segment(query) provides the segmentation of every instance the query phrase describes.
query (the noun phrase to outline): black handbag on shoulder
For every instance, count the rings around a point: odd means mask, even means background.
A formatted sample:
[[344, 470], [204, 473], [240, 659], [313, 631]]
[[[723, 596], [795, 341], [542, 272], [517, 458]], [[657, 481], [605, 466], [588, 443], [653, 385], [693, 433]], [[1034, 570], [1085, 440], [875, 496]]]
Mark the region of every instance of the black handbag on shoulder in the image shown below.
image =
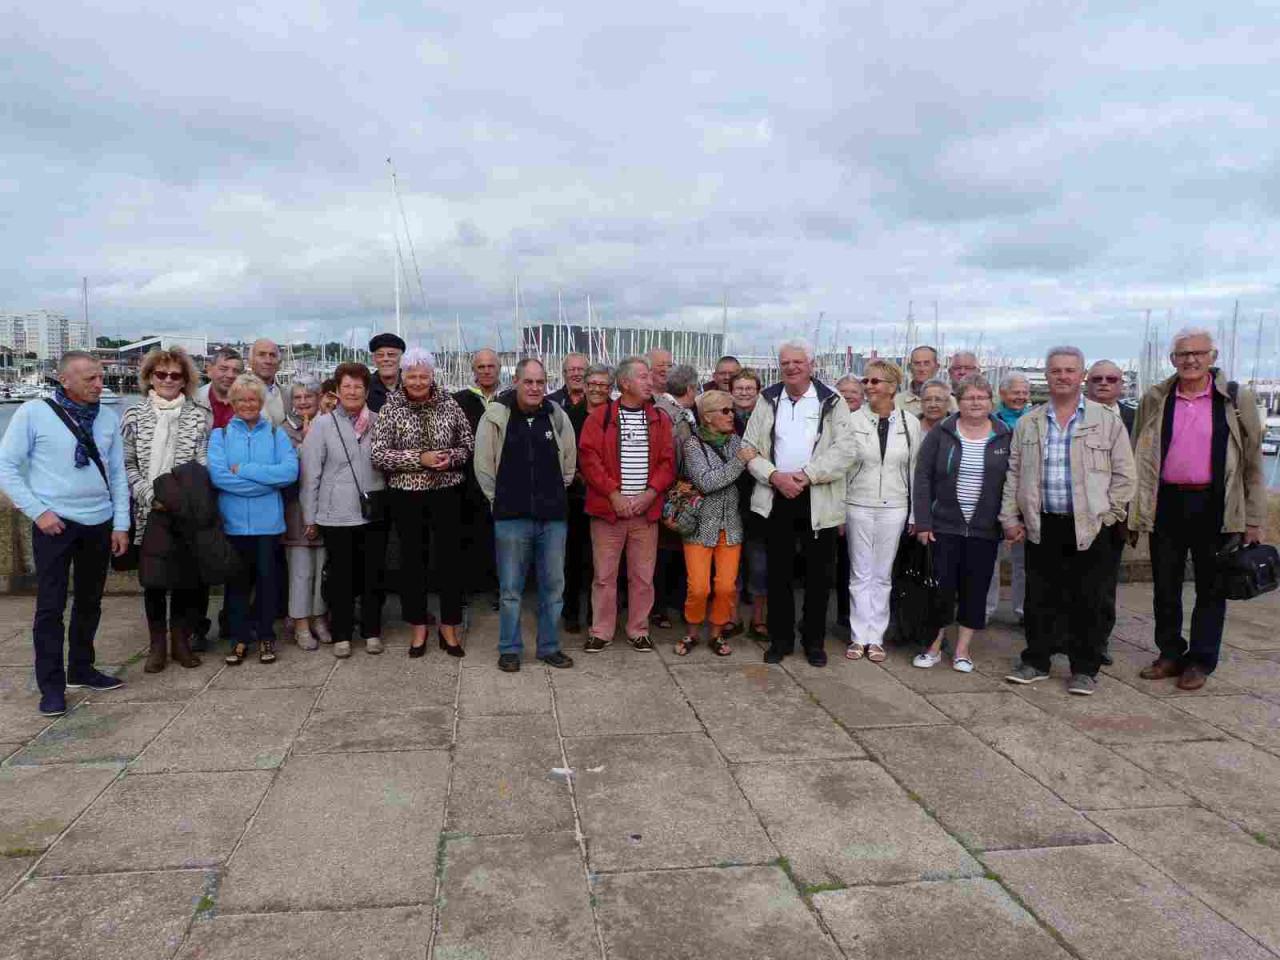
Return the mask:
[[1275, 590], [1280, 586], [1280, 553], [1274, 545], [1260, 544], [1242, 545], [1238, 536], [1234, 536], [1217, 554], [1218, 567], [1216, 577], [1217, 593], [1226, 600], [1247, 600]]

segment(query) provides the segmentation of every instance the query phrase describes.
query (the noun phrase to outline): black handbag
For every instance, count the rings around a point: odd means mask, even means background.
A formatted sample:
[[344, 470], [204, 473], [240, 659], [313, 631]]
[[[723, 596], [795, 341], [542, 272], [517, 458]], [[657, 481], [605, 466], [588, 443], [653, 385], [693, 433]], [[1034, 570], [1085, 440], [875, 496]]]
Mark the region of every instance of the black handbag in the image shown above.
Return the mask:
[[1280, 586], [1280, 553], [1275, 546], [1260, 543], [1247, 545], [1242, 545], [1238, 536], [1234, 536], [1217, 554], [1216, 591], [1222, 598], [1230, 600], [1247, 600], [1275, 590]]

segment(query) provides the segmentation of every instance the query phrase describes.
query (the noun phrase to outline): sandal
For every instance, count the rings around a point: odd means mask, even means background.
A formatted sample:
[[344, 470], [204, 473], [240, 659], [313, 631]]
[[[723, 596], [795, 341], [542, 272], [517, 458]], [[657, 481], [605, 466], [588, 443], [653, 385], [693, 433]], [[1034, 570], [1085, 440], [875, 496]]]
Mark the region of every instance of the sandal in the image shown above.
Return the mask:
[[865, 645], [855, 642], [850, 642], [847, 646], [845, 657], [850, 660], [859, 660], [865, 655]]
[[259, 658], [260, 663], [267, 664], [275, 662], [276, 658], [274, 651], [274, 643], [270, 640], [262, 640], [259, 644]]
[[732, 652], [727, 640], [724, 636], [714, 636], [709, 639], [709, 646], [714, 655], [721, 657], [728, 656]]
[[685, 636], [676, 642], [674, 648], [675, 655], [680, 656], [687, 656], [692, 649], [697, 645], [698, 641], [697, 637]]
[[228, 655], [224, 658], [224, 662], [228, 665], [239, 665], [243, 663], [247, 653], [247, 645], [244, 643], [236, 643]]
[[767, 624], [763, 622], [752, 622], [750, 630], [755, 639], [768, 641], [769, 637]]
[[867, 652], [867, 659], [872, 662], [877, 663], [883, 662], [886, 658], [886, 653], [883, 647], [877, 644], [871, 644]]

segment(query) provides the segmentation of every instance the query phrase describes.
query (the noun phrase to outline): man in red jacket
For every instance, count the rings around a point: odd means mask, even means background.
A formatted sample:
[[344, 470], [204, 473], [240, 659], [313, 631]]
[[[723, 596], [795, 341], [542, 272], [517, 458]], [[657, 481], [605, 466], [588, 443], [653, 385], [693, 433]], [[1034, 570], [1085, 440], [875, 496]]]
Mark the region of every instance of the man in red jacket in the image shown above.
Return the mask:
[[579, 448], [578, 467], [587, 487], [585, 510], [590, 517], [594, 568], [592, 590], [593, 621], [584, 648], [590, 652], [602, 651], [612, 639], [616, 623], [616, 596], [619, 563], [625, 548], [628, 580], [628, 641], [636, 651], [654, 650], [648, 634], [648, 619], [654, 599], [653, 576], [658, 543], [658, 525], [665, 492], [675, 481], [673, 426], [668, 416], [654, 405], [650, 365], [641, 357], [628, 357], [619, 364], [616, 375], [620, 398], [592, 411], [583, 426]]

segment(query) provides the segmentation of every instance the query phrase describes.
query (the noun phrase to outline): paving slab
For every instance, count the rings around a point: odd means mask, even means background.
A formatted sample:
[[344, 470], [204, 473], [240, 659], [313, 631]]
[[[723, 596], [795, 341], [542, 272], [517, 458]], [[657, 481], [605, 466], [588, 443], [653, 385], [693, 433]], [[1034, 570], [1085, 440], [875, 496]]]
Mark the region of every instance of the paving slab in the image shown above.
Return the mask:
[[144, 773], [269, 769], [279, 766], [315, 700], [315, 689], [279, 689], [266, 696], [259, 690], [208, 690], [186, 708], [131, 766], [133, 770]]
[[1099, 812], [1090, 816], [1120, 842], [1271, 949], [1280, 955], [1280, 915], [1277, 911], [1277, 892], [1280, 888], [1280, 850], [1263, 843], [1206, 809], [1163, 809]]
[[773, 866], [683, 870], [610, 875], [596, 879], [599, 912], [609, 960], [797, 960], [836, 960], [839, 955], [780, 868]]
[[[26, 742], [51, 725], [54, 721], [40, 714], [38, 710], [40, 695], [30, 663], [30, 645], [28, 641], [28, 663], [23, 666], [0, 666], [0, 740], [7, 742]], [[80, 703], [86, 698], [83, 691], [67, 691], [68, 708]]]
[[213, 876], [197, 871], [172, 872], [28, 880], [0, 904], [0, 928], [6, 932], [0, 940], [0, 960], [167, 960], [177, 950], [204, 891], [213, 883]]
[[0, 743], [0, 763], [24, 747], [25, 743]]
[[1276, 802], [1275, 785], [1280, 783], [1280, 759], [1247, 744], [1233, 741], [1142, 745], [1120, 748], [1120, 752], [1139, 765], [1190, 794], [1206, 807], [1254, 832], [1261, 833], [1280, 843], [1280, 803]]
[[212, 867], [221, 863], [229, 856], [271, 782], [271, 771], [128, 775], [116, 781], [75, 824], [41, 862], [38, 872], [41, 876], [114, 872], [124, 868], [131, 870]]
[[741, 762], [792, 759], [865, 757], [865, 752], [843, 731], [783, 669], [761, 663], [745, 663], [739, 666], [693, 665], [672, 672], [721, 752], [731, 762]]
[[556, 671], [551, 675], [562, 734], [566, 736], [601, 736], [611, 734], [669, 733], [702, 730], [701, 725], [680, 690], [657, 657], [628, 650], [626, 657], [584, 655], [576, 660], [573, 669]]
[[454, 752], [453, 780], [446, 826], [449, 831], [478, 835], [572, 831], [574, 824], [568, 785], [550, 774], [552, 770], [564, 766], [552, 716], [533, 716], [466, 719], [460, 721], [457, 747]]
[[711, 741], [703, 734], [655, 736], [619, 736], [576, 739], [566, 742], [571, 767], [575, 770], [576, 794], [593, 870], [634, 870], [730, 863], [764, 863], [778, 856]]
[[1280, 751], [1280, 704], [1247, 695], [1223, 696], [1175, 701], [1178, 707], [1201, 720], [1205, 721], [1234, 736], [1272, 752]]
[[[967, 674], [954, 671], [950, 656], [945, 656], [942, 662], [931, 668], [924, 669], [911, 666], [915, 651], [899, 647], [891, 647], [881, 667], [905, 686], [919, 694], [986, 691], [998, 689], [1000, 681], [978, 670]], [[994, 653], [983, 649], [985, 645], [979, 639], [971, 651], [977, 664], [983, 664], [988, 660], [994, 660]]]
[[79, 764], [75, 765], [0, 766], [0, 856], [15, 856], [44, 851], [116, 777], [122, 768], [122, 764]]
[[1268, 608], [1242, 603], [1229, 603], [1223, 638], [1223, 644], [1242, 650], [1253, 651], [1280, 651], [1280, 632], [1275, 628], [1280, 616], [1280, 610], [1273, 605]]
[[57, 720], [9, 762], [16, 764], [40, 764], [94, 761], [129, 761], [136, 757], [179, 712], [181, 705], [168, 703], [137, 704], [96, 702], [83, 704]]
[[410, 906], [394, 908], [259, 915], [217, 915], [197, 918], [176, 960], [345, 960], [400, 960], [424, 955], [430, 932], [431, 912], [430, 907]]
[[1118, 744], [1183, 741], [1223, 737], [1216, 729], [1193, 718], [1159, 699], [1154, 698], [1104, 674], [1099, 674], [1096, 694], [1087, 697], [1068, 694], [1064, 684], [1051, 680], [1028, 685], [1006, 684], [1008, 690], [1069, 724], [1082, 733], [1101, 743]]
[[853, 889], [816, 894], [812, 902], [849, 960], [930, 960], [944, 953], [948, 960], [1068, 960], [1070, 955], [998, 884], [988, 879], [962, 879], [944, 882], [916, 882], [873, 889]]
[[1206, 683], [1206, 688], [1221, 683], [1229, 684], [1238, 692], [1246, 692], [1276, 702], [1280, 702], [1280, 660], [1273, 659], [1271, 654], [1246, 654], [1224, 649], [1218, 668]]
[[1109, 845], [986, 853], [983, 860], [1039, 918], [1057, 931], [1084, 960], [1263, 960], [1273, 955], [1123, 845]]
[[199, 654], [202, 664], [193, 668], [184, 668], [171, 662], [159, 673], [146, 673], [141, 662], [125, 666], [116, 674], [125, 681], [125, 686], [108, 694], [112, 702], [131, 702], [138, 703], [171, 701], [176, 702], [188, 701], [205, 689], [222, 670], [229, 669], [223, 662], [223, 653], [206, 652]]
[[1078, 810], [1190, 804], [1190, 798], [1060, 720], [1055, 719], [1010, 691], [991, 693], [935, 695], [930, 701], [976, 736]]
[[21, 635], [17, 635], [13, 633], [0, 639], [0, 666], [7, 667], [24, 667], [31, 668], [33, 661], [33, 649], [29, 623]]
[[923, 697], [910, 689], [883, 668], [866, 660], [848, 661], [841, 657], [831, 659], [826, 668], [812, 668], [801, 658], [789, 657], [785, 667], [802, 687], [814, 695], [822, 706], [847, 727], [855, 729], [937, 724], [950, 722]]
[[280, 774], [229, 866], [218, 900], [218, 909], [229, 912], [382, 906], [429, 901], [434, 890], [435, 858], [447, 781], [448, 757], [440, 751], [293, 756]]
[[882, 768], [868, 761], [832, 760], [800, 763], [740, 765], [733, 773], [778, 849], [790, 862], [793, 874], [805, 885], [882, 883], [981, 875], [983, 868], [904, 792]]
[[551, 713], [550, 691], [544, 667], [528, 664], [518, 673], [507, 673], [499, 670], [490, 662], [482, 666], [468, 666], [463, 669], [459, 699], [459, 713], [463, 718], [472, 717], [547, 714]]
[[1109, 842], [1109, 837], [1045, 788], [964, 729], [952, 727], [866, 731], [861, 738], [889, 772], [912, 793], [966, 848], [984, 850]]
[[519, 837], [452, 838], [445, 844], [440, 916], [434, 955], [439, 960], [462, 958], [520, 958], [524, 960], [598, 960], [600, 955], [588, 890], [577, 843], [571, 832]]
[[[276, 648], [277, 662], [261, 665], [256, 658], [256, 651], [252, 650], [243, 664], [220, 671], [211, 688], [221, 691], [240, 690], [260, 690], [299, 687], [318, 687], [324, 685], [337, 662], [327, 647], [311, 651], [305, 651], [292, 644], [279, 643]], [[218, 644], [219, 652], [225, 656], [225, 646]]]
[[2, 898], [10, 886], [17, 882], [36, 861], [36, 856], [0, 856], [0, 898]]
[[1114, 662], [1112, 666], [1102, 668], [1103, 673], [1149, 696], [1161, 698], [1173, 698], [1177, 700], [1194, 699], [1242, 693], [1240, 689], [1225, 681], [1215, 674], [1212, 680], [1196, 691], [1185, 691], [1177, 689], [1175, 677], [1159, 680], [1146, 680], [1139, 677], [1139, 671], [1155, 661], [1157, 654], [1152, 651], [1125, 641], [1113, 639], [1109, 647]]

